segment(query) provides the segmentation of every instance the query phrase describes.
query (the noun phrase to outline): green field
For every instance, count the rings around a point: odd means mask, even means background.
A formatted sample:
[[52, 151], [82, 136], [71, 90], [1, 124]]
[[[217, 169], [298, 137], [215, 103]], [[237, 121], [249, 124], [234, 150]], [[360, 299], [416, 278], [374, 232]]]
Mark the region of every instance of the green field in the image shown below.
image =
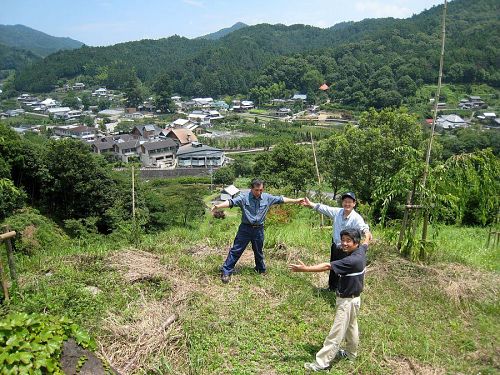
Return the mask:
[[[2, 311], [42, 312], [69, 317], [91, 333], [98, 343], [98, 352], [123, 374], [302, 374], [304, 362], [311, 361], [321, 345], [334, 319], [335, 296], [319, 290], [326, 285], [327, 274], [292, 274], [287, 268], [288, 263], [300, 259], [307, 263], [328, 261], [331, 227], [320, 228], [318, 215], [308, 209], [289, 205], [273, 209], [267, 219], [265, 252], [269, 273], [264, 277], [253, 272], [253, 255], [250, 249], [245, 252], [230, 283], [225, 285], [220, 282], [219, 269], [232, 242], [240, 217], [239, 210], [227, 210], [227, 218], [219, 221], [208, 215], [190, 228], [179, 228], [134, 239], [135, 245], [126, 240], [127, 232], [116, 233], [111, 237], [89, 237], [67, 243], [59, 242], [29, 255], [18, 253], [16, 259], [20, 279], [18, 288], [12, 288], [12, 302], [2, 306]], [[437, 229], [435, 258], [431, 264], [416, 264], [400, 257], [393, 245], [386, 240], [391, 234], [374, 228], [374, 243], [369, 252], [369, 264], [359, 319], [361, 346], [356, 362], [339, 362], [331, 369], [330, 374], [392, 374], [431, 373], [494, 374], [499, 372], [498, 339], [500, 308], [497, 297], [499, 292], [499, 249], [485, 248], [487, 229], [441, 227]], [[175, 321], [166, 327], [162, 325], [172, 316]]]

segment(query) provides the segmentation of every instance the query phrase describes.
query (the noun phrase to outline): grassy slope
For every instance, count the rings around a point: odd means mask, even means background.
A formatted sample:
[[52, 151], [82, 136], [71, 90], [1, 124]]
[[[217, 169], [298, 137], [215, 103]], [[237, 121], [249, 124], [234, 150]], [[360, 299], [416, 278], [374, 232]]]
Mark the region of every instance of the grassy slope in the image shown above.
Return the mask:
[[[31, 257], [18, 256], [22, 292], [15, 293], [10, 309], [65, 314], [80, 323], [105, 345], [122, 339], [108, 322], [111, 315], [129, 335], [124, 344], [132, 346], [145, 338], [129, 333], [138, 325], [142, 313], [155, 303], [167, 314], [174, 309], [179, 315], [172, 328], [166, 331], [162, 353], [153, 352], [161, 343], [151, 343], [152, 351], [146, 358], [150, 373], [209, 374], [225, 373], [244, 374], [301, 374], [304, 361], [311, 361], [334, 321], [334, 296], [317, 291], [326, 284], [326, 274], [292, 274], [286, 268], [287, 263], [298, 258], [310, 263], [327, 260], [331, 228], [317, 228], [318, 217], [310, 210], [288, 207], [269, 217], [266, 232], [266, 252], [269, 274], [264, 277], [254, 273], [251, 251], [247, 251], [238, 264], [237, 273], [229, 285], [221, 285], [218, 276], [218, 268], [225, 258], [238, 224], [239, 212], [231, 209], [225, 221], [207, 217], [194, 229], [176, 229], [156, 235], [144, 236], [138, 249], [159, 255], [158, 267], [164, 267], [164, 275], [127, 282], [117, 268], [111, 265], [108, 256], [113, 251], [122, 251], [129, 247], [118, 239], [98, 240], [64, 249], [49, 250]], [[454, 249], [451, 259], [459, 259], [463, 265], [445, 263], [450, 257], [444, 253], [438, 256], [440, 263], [429, 266], [410, 263], [397, 256], [394, 249], [382, 242], [376, 243], [369, 252], [370, 265], [360, 315], [361, 344], [359, 358], [355, 363], [341, 362], [330, 371], [334, 374], [355, 373], [372, 374], [411, 373], [411, 368], [421, 371], [437, 369], [437, 373], [496, 373], [499, 369], [499, 331], [498, 274], [485, 270], [494, 268], [498, 271], [499, 255], [482, 249], [485, 241], [473, 241], [485, 239], [486, 230], [441, 228], [439, 249]], [[103, 292], [94, 297], [82, 288], [89, 285], [98, 287]], [[137, 373], [145, 373], [145, 364]], [[462, 238], [455, 243], [450, 238]]]

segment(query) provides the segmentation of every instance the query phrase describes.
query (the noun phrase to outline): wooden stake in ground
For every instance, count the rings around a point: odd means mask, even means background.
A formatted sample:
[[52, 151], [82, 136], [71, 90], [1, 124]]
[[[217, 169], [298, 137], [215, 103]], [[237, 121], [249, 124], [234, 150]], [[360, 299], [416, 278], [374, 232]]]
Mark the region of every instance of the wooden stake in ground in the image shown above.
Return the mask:
[[[13, 280], [17, 278], [14, 265], [13, 257], [9, 256], [9, 251], [12, 251], [12, 247], [10, 241], [10, 239], [16, 235], [16, 231], [10, 231], [0, 235], [0, 242], [4, 241], [8, 242], [7, 249], [9, 259], [9, 263], [12, 261], [11, 275], [14, 275]], [[9, 297], [7, 281], [6, 276], [4, 272], [3, 264], [0, 256], [0, 279], [5, 300], [8, 302], [10, 298]], [[14, 270], [14, 273], [12, 273], [12, 270]]]
[[[9, 238], [5, 240], [7, 250], [7, 254], [9, 267], [10, 275], [12, 282], [13, 282], [17, 284], [17, 275], [14, 258], [13, 251], [13, 247], [11, 239], [10, 240], [11, 236]], [[10, 235], [15, 236], [15, 232], [10, 230], [12, 229], [8, 225], [3, 228], [7, 232], [4, 234], [9, 234], [10, 232]]]

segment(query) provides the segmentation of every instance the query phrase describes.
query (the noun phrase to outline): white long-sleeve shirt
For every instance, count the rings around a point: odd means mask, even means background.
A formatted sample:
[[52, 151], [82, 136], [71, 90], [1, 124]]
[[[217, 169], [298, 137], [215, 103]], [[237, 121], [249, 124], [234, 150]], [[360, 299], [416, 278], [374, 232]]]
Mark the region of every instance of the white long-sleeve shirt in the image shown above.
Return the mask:
[[345, 219], [343, 215], [345, 209], [337, 207], [332, 207], [322, 204], [318, 203], [314, 206], [314, 210], [315, 210], [333, 219], [334, 221], [333, 226], [332, 237], [334, 242], [338, 245], [341, 243], [340, 232], [345, 229], [350, 228], [354, 228], [359, 230], [363, 235], [369, 230], [369, 226], [365, 223], [363, 218], [353, 209]]

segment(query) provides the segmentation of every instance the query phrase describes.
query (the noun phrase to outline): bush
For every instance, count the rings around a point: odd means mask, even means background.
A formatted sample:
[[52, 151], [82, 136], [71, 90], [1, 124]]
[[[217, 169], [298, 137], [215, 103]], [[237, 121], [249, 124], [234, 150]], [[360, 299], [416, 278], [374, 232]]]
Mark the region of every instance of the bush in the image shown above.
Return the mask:
[[17, 232], [14, 244], [17, 250], [27, 254], [31, 254], [44, 249], [56, 247], [59, 248], [69, 241], [67, 235], [51, 220], [43, 216], [35, 209], [28, 207], [17, 212], [13, 215], [6, 219], [3, 223], [9, 225], [11, 229]]
[[84, 348], [95, 349], [96, 345], [87, 333], [83, 331], [69, 319], [40, 314], [11, 313], [0, 321], [0, 368], [2, 368], [2, 374], [29, 374], [33, 373], [48, 374], [62, 374], [59, 363], [62, 352], [63, 342], [70, 338], [74, 338], [77, 343]]
[[0, 178], [0, 219], [4, 218], [10, 215], [17, 209], [23, 207], [26, 199], [26, 195], [22, 189], [16, 188], [11, 180], [4, 178]]

